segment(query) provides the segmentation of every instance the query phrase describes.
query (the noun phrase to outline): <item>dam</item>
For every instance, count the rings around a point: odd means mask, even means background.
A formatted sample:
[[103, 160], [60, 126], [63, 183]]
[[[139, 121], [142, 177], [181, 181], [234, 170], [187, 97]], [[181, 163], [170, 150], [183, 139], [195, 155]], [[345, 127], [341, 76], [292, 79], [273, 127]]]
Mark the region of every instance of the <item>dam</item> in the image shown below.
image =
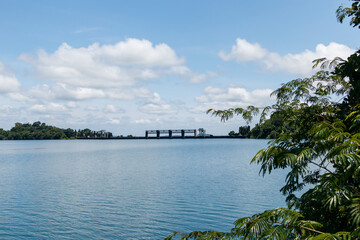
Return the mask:
[[184, 138], [186, 133], [190, 133], [193, 134], [194, 137], [197, 137], [197, 130], [195, 129], [176, 129], [174, 130], [146, 130], [145, 133], [145, 138], [149, 138], [149, 135], [152, 134], [156, 134], [156, 137], [159, 138], [161, 137], [161, 134], [165, 135], [165, 137], [172, 138], [173, 136], [173, 134], [181, 134], [181, 137]]

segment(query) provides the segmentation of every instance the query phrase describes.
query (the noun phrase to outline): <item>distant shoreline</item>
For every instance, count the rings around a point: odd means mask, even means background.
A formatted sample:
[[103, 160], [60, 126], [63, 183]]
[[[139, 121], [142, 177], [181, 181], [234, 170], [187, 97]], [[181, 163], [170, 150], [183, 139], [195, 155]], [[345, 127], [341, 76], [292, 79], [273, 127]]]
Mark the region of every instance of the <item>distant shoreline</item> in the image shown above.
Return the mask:
[[227, 138], [247, 138], [236, 134], [214, 136], [210, 134], [205, 134], [205, 130], [203, 128], [199, 128], [199, 135], [196, 129], [185, 129], [163, 130], [146, 130], [144, 136], [135, 136], [131, 135], [123, 136], [124, 135], [114, 136], [112, 133], [105, 130], [94, 131], [88, 128], [75, 130], [70, 128], [64, 129], [53, 126], [50, 126], [38, 121], [31, 124], [29, 123], [21, 123], [17, 122], [14, 127], [9, 130], [4, 130], [0, 127], [0, 141], [3, 140], [72, 140], [76, 139], [81, 140], [89, 140], [106, 139], [121, 140], [144, 139], [204, 139]]
[[122, 137], [104, 138], [76, 138], [79, 140], [128, 140], [143, 139], [147, 140], [148, 139], [209, 139], [224, 138], [237, 139], [242, 138], [240, 139], [244, 139], [247, 137], [241, 136], [235, 136], [222, 135], [218, 136], [187, 136], [183, 137], [179, 136], [175, 136], [169, 137], [169, 136], [153, 137], [139, 137], [135, 136], [131, 137]]
[[156, 137], [140, 137], [136, 136], [130, 137], [122, 137], [102, 138], [78, 138], [58, 139], [4, 139], [0, 140], [0, 142], [3, 141], [30, 141], [34, 140], [38, 141], [47, 140], [75, 140], [149, 140], [160, 139], [158, 140], [165, 139], [226, 139], [248, 139], [248, 138], [241, 136], [235, 136], [221, 135], [219, 136], [187, 136], [183, 137], [179, 136], [171, 136], [173, 137], [165, 136], [161, 136], [160, 138]]

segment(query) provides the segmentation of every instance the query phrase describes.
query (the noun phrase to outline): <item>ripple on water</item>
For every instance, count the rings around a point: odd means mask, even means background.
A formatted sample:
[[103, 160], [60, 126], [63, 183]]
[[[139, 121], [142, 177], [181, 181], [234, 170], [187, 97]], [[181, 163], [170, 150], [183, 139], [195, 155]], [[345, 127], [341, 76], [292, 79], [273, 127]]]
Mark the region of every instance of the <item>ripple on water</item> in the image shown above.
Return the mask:
[[274, 207], [284, 206], [284, 199], [279, 192], [279, 188], [283, 182], [284, 173], [275, 173], [265, 179], [258, 176], [258, 166], [249, 164], [251, 157], [261, 148], [266, 146], [266, 141], [238, 139], [174, 140], [122, 141], [22, 141], [2, 142], [0, 146], [0, 239], [161, 239], [175, 231], [209, 230], [214, 229], [222, 231], [230, 230], [237, 218], [250, 215]]

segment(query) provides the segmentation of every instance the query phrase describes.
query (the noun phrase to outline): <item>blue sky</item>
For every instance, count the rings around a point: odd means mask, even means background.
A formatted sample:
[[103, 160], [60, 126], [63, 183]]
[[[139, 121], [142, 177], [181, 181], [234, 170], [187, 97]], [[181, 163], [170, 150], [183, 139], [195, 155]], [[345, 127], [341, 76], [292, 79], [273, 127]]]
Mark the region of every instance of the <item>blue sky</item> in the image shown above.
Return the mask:
[[105, 129], [117, 134], [143, 135], [146, 129], [203, 128], [214, 134], [225, 134], [245, 124], [239, 117], [223, 124], [217, 119], [205, 114], [206, 109], [252, 105], [263, 106], [270, 103], [269, 93], [288, 80], [312, 75], [311, 62], [314, 58], [339, 56], [345, 58], [358, 47], [359, 31], [350, 27], [347, 22], [341, 24], [336, 21], [335, 11], [340, 4], [348, 5], [350, 1], [320, 0], [288, 1], [282, 0], [268, 1], [94, 1], [20, 1], [3, 0], [0, 4], [0, 128], [9, 129], [17, 122], [28, 122], [39, 121], [60, 127]]

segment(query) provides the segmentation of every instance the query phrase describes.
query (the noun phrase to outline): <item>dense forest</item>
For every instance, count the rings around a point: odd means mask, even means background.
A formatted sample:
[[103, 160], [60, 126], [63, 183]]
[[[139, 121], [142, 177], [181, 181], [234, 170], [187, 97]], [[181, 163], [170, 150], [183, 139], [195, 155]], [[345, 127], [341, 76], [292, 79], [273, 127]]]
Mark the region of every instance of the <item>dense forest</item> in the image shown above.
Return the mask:
[[85, 129], [74, 130], [69, 128], [63, 129], [56, 127], [47, 125], [38, 121], [32, 124], [28, 123], [16, 123], [14, 127], [7, 131], [0, 128], [0, 140], [31, 140], [54, 139], [75, 139], [96, 138], [100, 138], [100, 139], [113, 137], [112, 133], [104, 130], [98, 131], [94, 131], [87, 128]]

